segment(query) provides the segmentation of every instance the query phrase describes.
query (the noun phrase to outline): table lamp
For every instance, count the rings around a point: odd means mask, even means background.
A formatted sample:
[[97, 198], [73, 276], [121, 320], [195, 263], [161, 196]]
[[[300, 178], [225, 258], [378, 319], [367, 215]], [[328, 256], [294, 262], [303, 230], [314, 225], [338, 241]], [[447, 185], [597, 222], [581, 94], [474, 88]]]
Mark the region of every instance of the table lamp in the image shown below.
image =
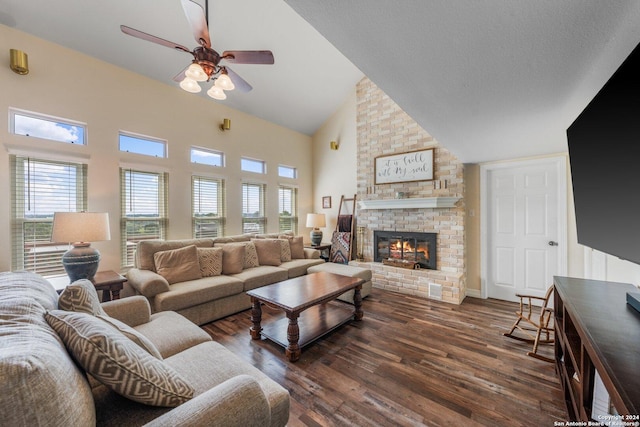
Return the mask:
[[325, 214], [311, 213], [307, 214], [306, 227], [311, 227], [312, 229], [310, 235], [311, 245], [316, 246], [320, 245], [322, 240], [323, 234], [319, 227], [325, 227], [326, 225]]
[[100, 259], [100, 254], [98, 250], [92, 247], [90, 242], [110, 240], [110, 230], [108, 213], [81, 212], [55, 212], [53, 221], [52, 242], [60, 242], [71, 243], [74, 247], [63, 254], [62, 262], [71, 282], [81, 279], [93, 279], [97, 271]]

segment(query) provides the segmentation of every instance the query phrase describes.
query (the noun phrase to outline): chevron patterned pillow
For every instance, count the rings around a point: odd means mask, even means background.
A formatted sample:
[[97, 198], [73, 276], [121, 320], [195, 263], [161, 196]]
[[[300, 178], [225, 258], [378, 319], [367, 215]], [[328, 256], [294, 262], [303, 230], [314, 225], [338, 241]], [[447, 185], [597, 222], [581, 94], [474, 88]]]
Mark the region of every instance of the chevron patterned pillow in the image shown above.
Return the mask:
[[76, 281], [65, 288], [58, 299], [58, 308], [62, 310], [88, 313], [94, 315], [107, 315], [101, 305], [95, 286], [87, 279], [82, 279]]
[[154, 406], [175, 407], [191, 399], [195, 390], [171, 368], [148, 353], [120, 332], [102, 320], [87, 313], [52, 310], [45, 315], [46, 320], [57, 333], [75, 360], [92, 376], [120, 395], [140, 403]]

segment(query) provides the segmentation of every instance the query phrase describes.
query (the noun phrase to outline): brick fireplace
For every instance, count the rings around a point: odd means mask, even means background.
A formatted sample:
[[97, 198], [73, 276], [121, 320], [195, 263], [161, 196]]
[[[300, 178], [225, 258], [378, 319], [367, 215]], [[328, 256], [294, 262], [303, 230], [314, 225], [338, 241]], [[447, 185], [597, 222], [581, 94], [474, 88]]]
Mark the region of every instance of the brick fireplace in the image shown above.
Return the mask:
[[[365, 78], [357, 84], [357, 191], [360, 202], [357, 214], [358, 227], [362, 227], [362, 260], [352, 262], [372, 270], [374, 287], [460, 304], [465, 297], [465, 255], [464, 236], [465, 230], [463, 164], [441, 146], [409, 116], [370, 80]], [[435, 233], [435, 269], [411, 270], [384, 265], [376, 260], [374, 234], [376, 230], [396, 233]], [[418, 150], [434, 147], [434, 180], [375, 185], [373, 173], [375, 157]], [[411, 205], [396, 199], [396, 193], [404, 193]]]

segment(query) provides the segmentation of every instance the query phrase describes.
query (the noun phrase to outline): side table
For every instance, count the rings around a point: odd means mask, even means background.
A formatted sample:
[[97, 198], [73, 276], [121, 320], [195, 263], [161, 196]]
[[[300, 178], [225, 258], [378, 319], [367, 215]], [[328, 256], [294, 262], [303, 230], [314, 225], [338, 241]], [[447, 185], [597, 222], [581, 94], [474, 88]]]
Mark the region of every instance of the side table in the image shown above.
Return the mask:
[[[120, 299], [120, 292], [123, 288], [124, 283], [128, 280], [125, 277], [114, 271], [110, 270], [97, 272], [91, 281], [95, 287], [97, 291], [103, 291], [102, 298], [102, 302], [106, 302], [114, 299]], [[68, 276], [58, 276], [46, 279], [51, 283], [58, 293], [61, 293], [68, 284], [69, 286], [69, 280]]]
[[320, 250], [320, 258], [325, 259], [323, 260], [328, 261], [330, 256], [329, 252], [331, 247], [331, 243], [322, 243], [318, 245], [305, 245], [305, 248]]

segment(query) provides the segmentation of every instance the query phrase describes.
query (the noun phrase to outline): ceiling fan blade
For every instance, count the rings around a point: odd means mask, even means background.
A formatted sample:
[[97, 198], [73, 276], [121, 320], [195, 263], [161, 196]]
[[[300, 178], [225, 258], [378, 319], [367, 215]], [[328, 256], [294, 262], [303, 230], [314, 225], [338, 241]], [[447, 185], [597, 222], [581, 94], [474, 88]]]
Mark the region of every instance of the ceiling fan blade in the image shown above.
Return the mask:
[[210, 48], [211, 44], [209, 35], [209, 31], [205, 14], [202, 6], [190, 0], [181, 0], [183, 9], [192, 29], [193, 34], [196, 41], [199, 45], [203, 45]]
[[175, 49], [182, 50], [188, 53], [192, 53], [189, 49], [181, 45], [149, 34], [132, 28], [124, 25], [120, 26], [122, 32], [129, 35], [148, 41], [168, 47]]
[[274, 57], [272, 52], [268, 50], [245, 51], [239, 50], [234, 51], [223, 51], [222, 58], [231, 63], [244, 64], [274, 64]]
[[252, 86], [241, 77], [228, 67], [224, 67], [229, 77], [235, 86], [235, 88], [241, 92], [247, 93], [252, 90]]
[[175, 76], [173, 78], [174, 81], [179, 83], [183, 81], [186, 76], [186, 74], [185, 76], [186, 71], [191, 64], [189, 64]]

